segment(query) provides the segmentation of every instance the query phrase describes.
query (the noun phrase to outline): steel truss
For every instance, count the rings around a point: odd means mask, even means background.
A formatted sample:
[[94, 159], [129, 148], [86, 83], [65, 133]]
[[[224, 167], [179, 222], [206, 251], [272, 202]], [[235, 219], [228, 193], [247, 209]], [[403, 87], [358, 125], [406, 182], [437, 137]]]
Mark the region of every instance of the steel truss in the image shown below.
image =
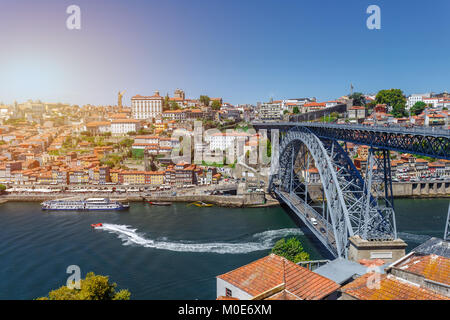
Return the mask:
[[321, 139], [328, 139], [346, 142], [350, 142], [375, 148], [397, 151], [404, 153], [416, 154], [441, 159], [445, 159], [450, 160], [450, 130], [427, 127], [419, 128], [421, 127], [407, 128], [393, 125], [385, 126], [368, 126], [352, 124], [338, 124], [301, 122], [297, 123], [289, 122], [281, 122], [277, 123], [255, 123], [253, 124], [256, 129], [265, 129], [272, 130], [277, 129], [281, 132], [289, 130], [291, 128], [301, 126], [308, 128]]
[[432, 130], [422, 131], [404, 128], [385, 128], [343, 125], [302, 124], [306, 126], [319, 137], [362, 144], [372, 147], [428, 156], [436, 158], [446, 159], [450, 159], [450, 135], [448, 130]]
[[448, 213], [446, 221], [446, 225], [444, 235], [444, 240], [450, 241], [450, 205], [449, 203]]
[[[307, 215], [311, 215], [312, 207], [316, 213], [312, 216], [321, 218], [320, 225], [327, 230], [320, 232], [314, 232], [335, 257], [347, 257], [347, 253], [349, 242], [348, 238], [354, 235], [358, 235], [367, 240], [380, 240], [396, 238], [395, 218], [391, 201], [383, 206], [379, 204], [379, 197], [371, 193], [376, 186], [379, 179], [378, 171], [368, 171], [369, 181], [364, 181], [345, 151], [337, 141], [329, 140], [321, 140], [306, 127], [297, 127], [290, 130], [281, 141], [279, 156], [271, 163], [279, 168], [278, 173], [271, 177], [271, 189], [276, 193], [292, 208]], [[323, 201], [320, 208], [314, 206], [308, 192], [308, 185], [310, 185], [309, 170], [313, 163], [318, 170], [323, 191]], [[383, 179], [382, 187], [390, 185]], [[384, 197], [381, 199], [386, 201], [390, 197]], [[315, 227], [307, 223], [310, 229]], [[387, 165], [382, 168], [391, 168]], [[297, 206], [292, 205], [295, 201]], [[384, 176], [391, 176], [386, 173]]]

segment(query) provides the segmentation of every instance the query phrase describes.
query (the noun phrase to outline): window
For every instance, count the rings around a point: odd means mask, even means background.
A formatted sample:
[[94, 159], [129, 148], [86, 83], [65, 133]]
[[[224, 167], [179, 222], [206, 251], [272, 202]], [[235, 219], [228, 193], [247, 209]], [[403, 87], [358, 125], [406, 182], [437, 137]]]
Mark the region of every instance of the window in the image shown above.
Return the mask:
[[230, 289], [226, 288], [226, 296], [228, 297], [232, 297], [232, 291]]

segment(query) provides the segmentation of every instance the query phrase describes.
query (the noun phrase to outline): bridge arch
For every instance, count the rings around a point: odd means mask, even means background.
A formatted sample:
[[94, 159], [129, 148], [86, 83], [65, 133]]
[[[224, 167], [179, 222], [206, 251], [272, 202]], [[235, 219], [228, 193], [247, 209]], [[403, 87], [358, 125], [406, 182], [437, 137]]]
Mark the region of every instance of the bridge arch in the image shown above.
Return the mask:
[[[279, 153], [271, 164], [279, 169], [270, 181], [270, 187], [302, 220], [335, 257], [346, 257], [349, 244], [348, 238], [355, 235], [359, 235], [364, 239], [391, 239], [396, 237], [395, 224], [391, 223], [390, 219], [395, 219], [392, 212], [390, 217], [380, 206], [377, 200], [371, 193], [372, 189], [370, 183], [365, 182], [351, 160], [338, 142], [331, 140], [322, 140], [307, 128], [299, 126], [288, 131], [283, 137], [280, 144]], [[322, 203], [322, 210], [318, 210], [312, 203], [308, 191], [310, 166], [313, 162], [319, 174], [323, 192], [322, 202], [326, 203], [326, 208]], [[316, 219], [313, 224], [311, 217]]]

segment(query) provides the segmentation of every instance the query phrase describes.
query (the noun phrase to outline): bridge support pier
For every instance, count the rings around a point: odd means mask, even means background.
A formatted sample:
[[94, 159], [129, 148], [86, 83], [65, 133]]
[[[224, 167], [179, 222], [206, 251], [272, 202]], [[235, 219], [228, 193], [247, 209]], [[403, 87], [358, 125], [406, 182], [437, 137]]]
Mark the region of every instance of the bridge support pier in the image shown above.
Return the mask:
[[362, 239], [360, 236], [357, 235], [349, 238], [349, 242], [348, 259], [357, 262], [362, 259], [381, 259], [388, 263], [394, 262], [404, 256], [407, 245], [403, 240], [399, 239], [389, 240], [371, 241]]

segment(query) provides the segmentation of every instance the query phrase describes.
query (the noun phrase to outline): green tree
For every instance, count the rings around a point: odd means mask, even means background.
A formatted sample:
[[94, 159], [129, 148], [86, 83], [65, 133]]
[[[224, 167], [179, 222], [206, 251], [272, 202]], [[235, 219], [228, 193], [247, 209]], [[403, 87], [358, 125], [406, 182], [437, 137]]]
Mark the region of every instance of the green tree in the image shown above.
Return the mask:
[[168, 94], [167, 93], [164, 99], [163, 110], [165, 111], [169, 109], [170, 107], [170, 99]]
[[382, 90], [378, 92], [376, 96], [376, 100], [377, 104], [386, 104], [390, 106], [403, 105], [407, 104], [406, 103], [406, 98], [405, 98], [401, 89], [391, 89], [387, 90]]
[[293, 109], [293, 113], [296, 114], [300, 113], [299, 109], [296, 105]]
[[221, 107], [220, 101], [216, 100], [213, 101], [211, 106], [213, 110], [219, 110]]
[[134, 141], [135, 140], [131, 139], [126, 138], [122, 140], [119, 143], [120, 146], [123, 147], [129, 148], [133, 145]]
[[421, 101], [417, 101], [411, 108], [410, 110], [411, 114], [419, 115], [419, 114], [423, 112], [427, 105], [423, 102]]
[[366, 109], [370, 111], [374, 109], [377, 103], [375, 100], [373, 101], [369, 102], [371, 103], [366, 104]]
[[291, 261], [295, 263], [302, 261], [307, 261], [311, 259], [308, 253], [304, 251], [303, 247], [300, 241], [294, 237], [287, 239], [287, 240], [283, 238], [276, 242], [271, 252], [280, 256], [282, 256]]
[[210, 100], [210, 98], [209, 97], [205, 95], [201, 95], [199, 100], [200, 100], [201, 103], [205, 106], [209, 106]]
[[397, 103], [399, 104], [394, 105], [391, 113], [395, 118], [399, 118], [407, 116], [406, 108], [405, 104], [401, 103]]
[[180, 109], [179, 104], [174, 101], [173, 100], [170, 104], [170, 110], [176, 110]]
[[1, 184], [0, 185], [0, 193], [4, 192], [6, 189], [7, 189], [5, 185]]
[[362, 94], [364, 93], [356, 92], [349, 96], [350, 99], [353, 99], [353, 105], [356, 106], [365, 106], [365, 96]]
[[116, 291], [117, 284], [109, 282], [109, 276], [95, 275], [92, 271], [86, 275], [86, 278], [80, 280], [80, 289], [73, 288], [73, 289], [66, 286], [63, 286], [58, 289], [49, 292], [48, 296], [39, 298], [36, 300], [129, 300], [131, 295], [128, 290], [124, 290]]

